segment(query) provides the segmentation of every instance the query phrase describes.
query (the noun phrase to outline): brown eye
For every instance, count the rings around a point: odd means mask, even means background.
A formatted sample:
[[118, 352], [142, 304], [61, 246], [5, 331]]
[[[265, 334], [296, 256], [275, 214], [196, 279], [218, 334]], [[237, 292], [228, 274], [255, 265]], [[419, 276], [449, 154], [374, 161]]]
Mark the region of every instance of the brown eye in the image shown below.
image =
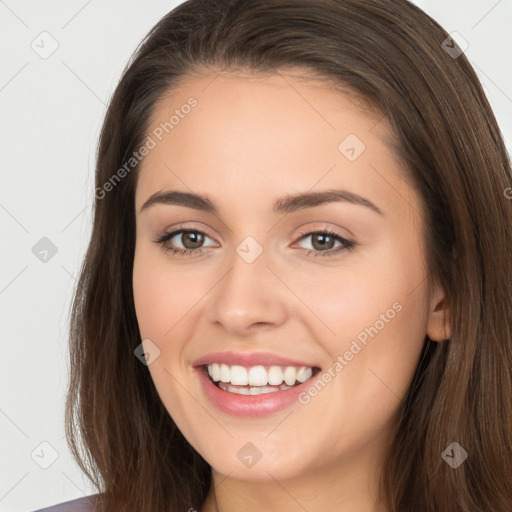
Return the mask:
[[312, 252], [314, 257], [319, 255], [324, 256], [331, 256], [345, 250], [352, 250], [356, 247], [356, 242], [351, 241], [334, 232], [323, 230], [325, 231], [320, 231], [305, 233], [300, 233], [303, 235], [300, 240], [303, 241], [311, 238], [310, 247], [305, 247], [303, 248], [308, 251], [309, 256]]
[[196, 249], [200, 247], [204, 242], [204, 234], [196, 231], [183, 231], [180, 240], [183, 245], [186, 249]]
[[319, 250], [324, 250], [333, 249], [335, 242], [335, 238], [330, 235], [323, 233], [316, 233], [311, 235], [312, 245], [314, 249]]
[[182, 229], [163, 234], [154, 242], [162, 246], [165, 251], [170, 251], [178, 255], [190, 255], [194, 254], [197, 255], [203, 251], [215, 245], [214, 243], [209, 245], [204, 245], [206, 239], [213, 240], [204, 233], [197, 230], [187, 230]]

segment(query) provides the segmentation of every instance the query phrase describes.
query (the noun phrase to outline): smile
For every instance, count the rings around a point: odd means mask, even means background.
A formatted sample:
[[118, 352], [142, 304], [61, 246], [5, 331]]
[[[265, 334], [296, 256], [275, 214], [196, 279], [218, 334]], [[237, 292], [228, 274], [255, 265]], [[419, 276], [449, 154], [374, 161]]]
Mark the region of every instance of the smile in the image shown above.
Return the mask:
[[322, 370], [317, 361], [310, 365], [312, 358], [306, 356], [302, 359], [290, 358], [281, 354], [262, 352], [223, 351], [204, 355], [192, 363], [204, 397], [219, 412], [233, 416], [254, 418], [267, 416], [298, 404], [298, 396], [311, 384], [311, 380]]

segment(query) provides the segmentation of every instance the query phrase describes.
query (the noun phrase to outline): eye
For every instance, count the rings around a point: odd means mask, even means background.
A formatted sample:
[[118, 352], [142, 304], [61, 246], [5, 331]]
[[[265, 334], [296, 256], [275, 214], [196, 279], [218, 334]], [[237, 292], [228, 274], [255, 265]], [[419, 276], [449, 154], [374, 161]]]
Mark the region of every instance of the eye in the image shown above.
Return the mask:
[[[182, 229], [163, 234], [154, 242], [162, 246], [165, 251], [171, 251], [175, 254], [181, 255], [183, 256], [192, 254], [197, 255], [203, 252], [206, 247], [200, 247], [204, 244], [205, 238], [212, 239], [203, 232], [198, 230], [189, 230]], [[180, 243], [183, 247], [178, 247]]]
[[[352, 251], [356, 247], [356, 243], [347, 239], [340, 235], [330, 230], [323, 230], [321, 231], [314, 231], [306, 233], [300, 233], [303, 235], [300, 240], [306, 240], [307, 238], [311, 238], [310, 248], [307, 248], [309, 257], [313, 252], [313, 257], [320, 255], [323, 257], [337, 254], [341, 251], [347, 250]], [[334, 248], [337, 241], [339, 243], [338, 247]]]
[[[163, 250], [181, 256], [196, 256], [200, 254], [209, 247], [215, 246], [215, 243], [209, 246], [204, 246], [205, 239], [213, 240], [202, 231], [189, 229], [180, 229], [170, 232], [165, 232], [157, 239], [153, 241], [162, 246]], [[311, 237], [310, 248], [303, 248], [307, 251], [307, 256], [317, 257], [318, 256], [332, 256], [342, 251], [347, 250], [351, 251], [356, 247], [356, 243], [347, 239], [333, 231], [327, 230], [322, 230], [305, 233], [301, 233], [301, 241]]]

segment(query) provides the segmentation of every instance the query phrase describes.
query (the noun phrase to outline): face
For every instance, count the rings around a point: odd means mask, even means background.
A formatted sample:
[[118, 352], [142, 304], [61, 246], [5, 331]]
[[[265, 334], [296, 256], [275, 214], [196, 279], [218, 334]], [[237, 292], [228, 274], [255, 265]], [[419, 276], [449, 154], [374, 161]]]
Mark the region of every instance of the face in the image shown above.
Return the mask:
[[148, 367], [161, 400], [183, 434], [216, 472], [243, 479], [265, 480], [324, 474], [349, 467], [367, 471], [386, 449], [399, 406], [411, 382], [430, 321], [420, 200], [407, 182], [385, 140], [390, 134], [386, 121], [363, 110], [353, 98], [316, 81], [306, 81], [291, 74], [252, 75], [220, 73], [189, 78], [158, 103], [147, 133], [153, 142], [141, 165], [136, 191], [136, 246], [132, 280], [136, 312], [145, 350], [152, 355]]

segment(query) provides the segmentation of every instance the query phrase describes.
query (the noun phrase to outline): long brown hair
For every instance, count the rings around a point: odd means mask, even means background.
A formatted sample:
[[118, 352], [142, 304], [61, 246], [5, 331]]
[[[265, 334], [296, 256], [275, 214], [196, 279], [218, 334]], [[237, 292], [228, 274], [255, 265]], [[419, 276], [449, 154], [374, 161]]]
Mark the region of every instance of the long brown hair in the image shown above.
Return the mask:
[[[506, 193], [512, 183], [510, 163], [500, 131], [480, 83], [464, 54], [447, 50], [457, 48], [438, 24], [418, 8], [404, 0], [188, 0], [164, 16], [143, 41], [126, 68], [109, 105], [98, 148], [93, 231], [73, 302], [70, 341], [71, 374], [66, 409], [66, 434], [76, 460], [100, 492], [97, 510], [123, 512], [159, 512], [200, 508], [210, 486], [210, 467], [185, 439], [160, 401], [147, 369], [133, 354], [141, 341], [134, 307], [131, 277], [135, 243], [134, 195], [138, 165], [116, 174], [147, 138], [148, 120], [158, 101], [167, 91], [197, 71], [224, 68], [269, 72], [298, 66], [354, 92], [388, 120], [394, 132], [396, 155], [421, 198], [425, 221], [425, 246], [431, 282], [437, 279], [444, 285], [450, 303], [451, 338], [441, 344], [426, 339], [421, 359], [408, 393], [400, 407], [400, 418], [382, 477], [382, 496], [390, 510], [400, 512], [503, 512], [512, 510], [512, 264], [512, 204]], [[446, 463], [441, 455], [451, 442], [458, 442], [469, 456], [457, 469]]]

